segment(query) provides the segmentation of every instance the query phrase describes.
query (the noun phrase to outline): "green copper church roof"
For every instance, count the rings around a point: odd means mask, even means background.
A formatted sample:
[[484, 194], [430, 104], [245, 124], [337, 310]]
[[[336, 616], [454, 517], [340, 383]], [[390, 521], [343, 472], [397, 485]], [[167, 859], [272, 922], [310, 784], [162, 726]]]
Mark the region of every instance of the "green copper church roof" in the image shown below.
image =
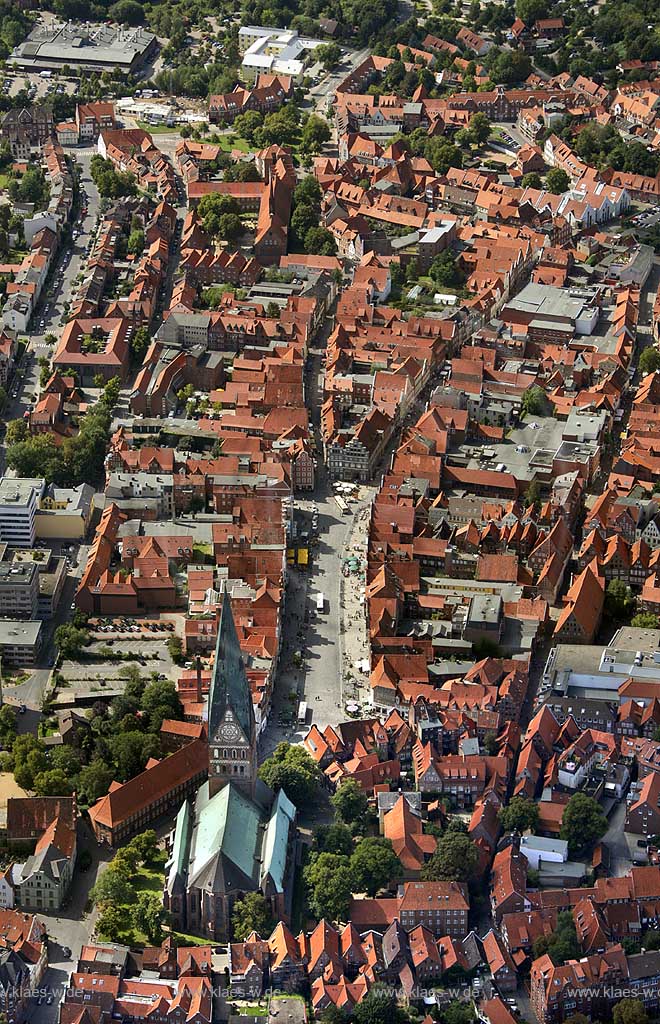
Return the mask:
[[208, 718], [209, 736], [214, 737], [228, 707], [230, 707], [246, 738], [250, 740], [253, 729], [253, 712], [251, 696], [229, 598], [226, 591], [223, 596], [215, 655], [215, 660], [208, 698]]
[[290, 835], [296, 815], [296, 808], [286, 795], [284, 790], [280, 790], [274, 802], [264, 838], [263, 855], [263, 874], [271, 877], [275, 890], [279, 893], [283, 892], [286, 878], [287, 856]]
[[168, 863], [167, 886], [169, 894], [173, 893], [177, 878], [184, 882], [187, 872], [192, 822], [190, 801], [186, 799], [177, 814], [174, 838], [170, 859]]
[[[189, 880], [201, 880], [203, 875], [211, 869], [210, 874], [214, 876], [215, 872], [212, 866], [219, 856], [223, 857], [226, 865], [235, 869], [258, 886], [260, 873], [261, 837], [261, 816], [259, 807], [238, 789], [230, 784], [226, 785], [209, 800], [207, 782], [199, 790], [196, 802], [196, 820], [190, 857]], [[237, 875], [235, 882], [240, 881]]]

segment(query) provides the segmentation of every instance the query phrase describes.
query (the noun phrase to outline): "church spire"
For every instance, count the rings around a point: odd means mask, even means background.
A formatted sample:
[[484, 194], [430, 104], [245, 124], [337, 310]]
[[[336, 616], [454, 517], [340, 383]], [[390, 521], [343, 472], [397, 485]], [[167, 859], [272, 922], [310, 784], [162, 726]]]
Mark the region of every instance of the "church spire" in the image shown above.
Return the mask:
[[256, 731], [252, 700], [229, 597], [226, 590], [223, 595], [214, 663], [209, 692], [207, 709], [209, 754], [209, 789], [211, 796], [229, 782], [237, 784], [252, 794], [256, 780]]

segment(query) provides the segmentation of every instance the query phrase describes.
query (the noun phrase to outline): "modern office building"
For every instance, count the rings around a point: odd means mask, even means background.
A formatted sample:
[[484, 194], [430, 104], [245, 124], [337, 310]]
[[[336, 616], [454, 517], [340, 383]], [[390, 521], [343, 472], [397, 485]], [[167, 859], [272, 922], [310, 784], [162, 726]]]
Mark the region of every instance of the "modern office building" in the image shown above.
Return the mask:
[[32, 547], [35, 539], [35, 520], [37, 509], [45, 487], [45, 481], [41, 479], [23, 479], [4, 477], [0, 481], [0, 541], [14, 547]]

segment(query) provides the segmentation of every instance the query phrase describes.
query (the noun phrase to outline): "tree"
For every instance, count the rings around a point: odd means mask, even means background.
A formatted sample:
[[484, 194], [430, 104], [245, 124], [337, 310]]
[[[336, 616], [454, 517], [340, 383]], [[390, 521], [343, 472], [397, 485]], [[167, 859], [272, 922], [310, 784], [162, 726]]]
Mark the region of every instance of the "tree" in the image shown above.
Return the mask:
[[546, 178], [546, 187], [548, 191], [554, 194], [561, 194], [567, 191], [570, 187], [570, 177], [562, 168], [554, 167], [548, 171]]
[[99, 937], [107, 941], [117, 941], [126, 927], [126, 914], [125, 910], [108, 903], [99, 915], [96, 926]]
[[129, 844], [117, 850], [111, 865], [111, 870], [129, 882], [133, 879], [138, 870], [139, 864], [139, 858], [137, 853]]
[[299, 203], [294, 209], [291, 218], [290, 226], [297, 238], [304, 242], [307, 231], [319, 226], [319, 214], [316, 208], [306, 203]]
[[86, 631], [78, 628], [71, 624], [65, 623], [56, 628], [54, 636], [55, 644], [61, 656], [66, 659], [75, 659], [79, 657], [83, 649], [89, 642], [89, 637]]
[[105, 384], [101, 398], [101, 401], [110, 409], [114, 409], [119, 399], [121, 387], [121, 383], [119, 377], [113, 377]]
[[150, 727], [155, 732], [159, 730], [164, 718], [179, 720], [183, 719], [183, 708], [175, 684], [170, 680], [158, 680], [147, 684], [141, 703], [141, 710], [149, 717]]
[[218, 193], [212, 193], [201, 198], [197, 208], [197, 212], [202, 222], [205, 231], [212, 236], [218, 236], [220, 228], [220, 219], [223, 215], [230, 214], [239, 215], [239, 205], [234, 197]]
[[337, 248], [334, 236], [326, 227], [311, 227], [305, 235], [304, 242], [305, 251], [310, 254], [324, 256], [331, 256], [336, 255]]
[[402, 872], [401, 862], [394, 852], [390, 840], [379, 837], [365, 837], [357, 845], [350, 859], [350, 867], [356, 891], [366, 892], [370, 897], [374, 897], [379, 890], [387, 886], [398, 879]]
[[314, 849], [318, 852], [326, 852], [350, 856], [353, 850], [353, 837], [349, 827], [340, 821], [333, 824], [317, 828], [314, 835]]
[[11, 747], [16, 737], [17, 727], [17, 723], [16, 710], [10, 705], [5, 704], [0, 707], [0, 741], [4, 746]]
[[6, 427], [5, 442], [8, 447], [24, 440], [28, 435], [28, 429], [27, 422], [23, 419], [16, 419], [8, 422]]
[[114, 21], [133, 26], [141, 25], [144, 21], [145, 14], [143, 5], [135, 0], [118, 0], [108, 10], [109, 17]]
[[294, 206], [303, 205], [320, 208], [322, 193], [320, 185], [316, 178], [312, 175], [307, 175], [303, 177], [294, 190], [293, 199]]
[[659, 629], [659, 619], [657, 614], [646, 612], [635, 614], [631, 620], [631, 626], [644, 629]]
[[214, 234], [220, 239], [229, 242], [233, 242], [243, 233], [243, 224], [239, 215], [232, 213], [223, 214], [218, 217], [217, 230]]
[[617, 621], [628, 621], [632, 616], [636, 604], [635, 599], [630, 589], [622, 580], [616, 579], [611, 579], [607, 587], [605, 597], [605, 606], [608, 616]]
[[441, 1012], [441, 1019], [444, 1024], [473, 1024], [475, 1017], [471, 1004], [458, 1000], [454, 1000]]
[[517, 17], [524, 21], [526, 25], [531, 28], [537, 20], [541, 19], [547, 16], [549, 10], [547, 0], [516, 0], [515, 8]]
[[531, 508], [539, 508], [541, 499], [541, 488], [538, 479], [533, 479], [530, 483], [524, 497], [526, 507]]
[[158, 853], [158, 839], [156, 833], [153, 829], [148, 829], [132, 838], [130, 842], [130, 847], [134, 849], [141, 863], [149, 863], [153, 862]]
[[12, 745], [12, 755], [14, 766], [14, 778], [18, 785], [25, 789], [33, 789], [35, 775], [47, 770], [48, 762], [44, 744], [33, 734], [28, 733], [17, 736]]
[[157, 737], [152, 735], [146, 735], [138, 730], [119, 733], [112, 737], [109, 742], [110, 749], [117, 768], [119, 781], [126, 781], [143, 771], [146, 763], [149, 758], [159, 753], [159, 743]]
[[235, 902], [232, 915], [232, 925], [235, 941], [244, 941], [253, 931], [262, 937], [269, 936], [274, 926], [267, 899], [259, 892], [251, 892]]
[[127, 904], [133, 902], [135, 895], [134, 887], [110, 867], [99, 878], [90, 893], [91, 898], [95, 905], [103, 907], [107, 905]]
[[542, 188], [542, 179], [539, 173], [531, 171], [525, 174], [521, 180], [521, 186], [537, 189]]
[[440, 839], [436, 850], [422, 870], [422, 878], [431, 881], [469, 881], [475, 874], [479, 860], [478, 850], [471, 838], [467, 835], [457, 832], [447, 832]]
[[113, 771], [101, 759], [96, 758], [81, 769], [77, 779], [77, 790], [79, 801], [90, 805], [106, 794], [113, 779]]
[[546, 406], [546, 398], [545, 393], [541, 387], [534, 385], [526, 390], [522, 399], [521, 407], [524, 414], [535, 415], [542, 415]]
[[154, 893], [143, 892], [138, 894], [137, 900], [133, 909], [132, 918], [134, 926], [145, 933], [149, 941], [154, 944], [162, 942], [163, 932], [162, 927], [168, 915], [159, 896]]
[[353, 888], [353, 881], [349, 858], [344, 856], [328, 853], [313, 855], [304, 870], [304, 877], [308, 890], [308, 900], [311, 911], [319, 918], [326, 918], [331, 921], [343, 921], [347, 919]]
[[237, 133], [249, 142], [253, 142], [255, 133], [263, 124], [263, 116], [260, 112], [251, 110], [239, 115], [234, 122], [234, 127]]
[[450, 249], [446, 249], [435, 257], [432, 262], [429, 269], [429, 273], [436, 284], [442, 287], [459, 288], [463, 283], [465, 279], [456, 262], [455, 256]]
[[450, 167], [462, 168], [463, 157], [460, 149], [452, 143], [441, 136], [436, 136], [429, 139], [425, 147], [425, 156], [437, 173], [442, 175], [446, 173]]
[[320, 152], [323, 145], [331, 139], [331, 130], [326, 120], [313, 113], [307, 120], [303, 128], [301, 136], [301, 148], [312, 155]]
[[496, 84], [511, 84], [522, 81], [529, 77], [532, 70], [532, 63], [528, 54], [521, 50], [515, 50], [511, 51], [505, 50], [498, 51], [493, 47], [494, 58], [489, 67], [489, 78]]
[[353, 1024], [403, 1024], [407, 1019], [405, 1012], [398, 1006], [395, 995], [391, 988], [380, 985], [374, 985], [363, 1000], [355, 1006], [352, 1016]]
[[180, 664], [182, 660], [183, 647], [181, 639], [175, 635], [169, 637], [167, 643], [167, 647], [170, 657], [175, 664]]
[[35, 776], [33, 786], [34, 790], [38, 796], [46, 797], [68, 795], [73, 791], [73, 780], [64, 773], [63, 769], [54, 768], [49, 770], [41, 772]]
[[561, 838], [568, 842], [570, 855], [575, 856], [589, 849], [607, 830], [607, 820], [597, 801], [583, 793], [577, 792], [570, 799], [564, 810], [560, 834]]
[[319, 1018], [321, 1024], [347, 1024], [348, 1018], [346, 1014], [341, 1008], [330, 1003], [326, 1009], [321, 1014]]
[[132, 361], [136, 364], [140, 365], [143, 361], [151, 340], [149, 329], [145, 326], [141, 326], [131, 335], [130, 348]]
[[139, 254], [143, 252], [145, 241], [145, 235], [143, 229], [137, 229], [130, 232], [127, 245], [127, 251], [132, 254]]
[[547, 953], [557, 967], [569, 960], [579, 958], [581, 954], [581, 948], [578, 939], [572, 914], [569, 910], [558, 914], [556, 929], [551, 935], [539, 937], [534, 944], [533, 951], [536, 958]]
[[336, 813], [342, 821], [355, 832], [357, 826], [364, 822], [368, 812], [368, 801], [363, 789], [353, 780], [348, 779], [341, 784], [330, 801]]
[[259, 776], [274, 792], [283, 789], [291, 801], [299, 808], [307, 806], [315, 800], [318, 794], [321, 778], [320, 769], [302, 746], [292, 746], [286, 742], [280, 742], [271, 756], [259, 768]]
[[341, 47], [336, 43], [330, 42], [317, 47], [314, 52], [315, 59], [321, 63], [327, 71], [333, 68], [341, 59]]
[[7, 450], [7, 463], [21, 477], [43, 477], [49, 482], [53, 482], [58, 472], [59, 452], [51, 436], [45, 434], [41, 434], [34, 437], [27, 436], [25, 440], [11, 445]]
[[627, 998], [622, 1000], [613, 1007], [613, 1020], [614, 1024], [648, 1024], [649, 1018], [642, 1001], [637, 999]]
[[510, 832], [514, 831], [523, 832], [529, 829], [534, 832], [538, 826], [539, 816], [538, 806], [535, 801], [521, 796], [514, 796], [508, 806], [502, 808], [499, 813], [500, 821], [505, 832]]
[[660, 369], [660, 351], [654, 347], [647, 347], [642, 352], [639, 359], [639, 366], [641, 373], [645, 374], [654, 373]]
[[489, 138], [491, 131], [491, 123], [487, 116], [481, 112], [476, 112], [470, 119], [468, 129], [470, 139], [474, 144], [479, 146], [484, 144]]

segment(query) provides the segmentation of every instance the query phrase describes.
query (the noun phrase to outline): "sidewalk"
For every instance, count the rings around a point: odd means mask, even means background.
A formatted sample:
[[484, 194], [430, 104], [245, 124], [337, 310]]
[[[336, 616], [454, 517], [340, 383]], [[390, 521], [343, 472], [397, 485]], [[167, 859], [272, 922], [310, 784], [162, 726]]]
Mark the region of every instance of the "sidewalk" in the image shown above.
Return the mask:
[[[371, 690], [369, 684], [369, 671], [364, 673], [361, 667], [363, 662], [370, 664], [370, 650], [367, 630], [365, 593], [367, 544], [373, 493], [370, 488], [367, 495], [361, 498], [354, 508], [352, 525], [342, 553], [342, 576], [340, 582], [340, 644], [344, 707], [349, 700], [363, 704], [371, 702]], [[348, 564], [348, 559], [356, 559], [357, 565], [352, 571]]]

